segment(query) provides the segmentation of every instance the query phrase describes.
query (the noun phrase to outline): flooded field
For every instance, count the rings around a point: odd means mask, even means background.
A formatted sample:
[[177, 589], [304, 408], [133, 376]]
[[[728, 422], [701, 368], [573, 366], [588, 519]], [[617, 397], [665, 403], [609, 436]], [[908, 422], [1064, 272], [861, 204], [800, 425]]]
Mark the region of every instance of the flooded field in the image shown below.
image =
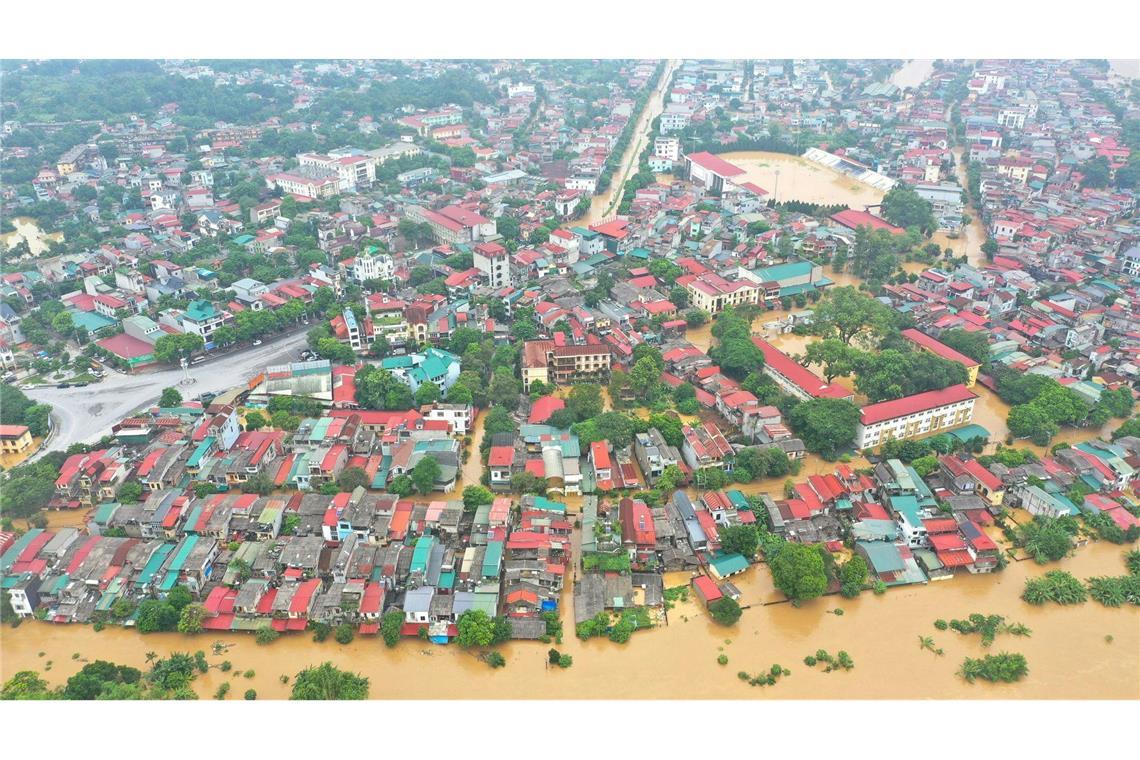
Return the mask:
[[35, 220], [29, 217], [14, 217], [10, 220], [15, 228], [15, 231], [0, 235], [0, 241], [4, 246], [5, 250], [11, 249], [21, 241], [25, 241], [28, 245], [29, 250], [32, 255], [38, 255], [47, 251], [50, 242], [63, 242], [63, 233], [45, 233], [38, 225]]
[[[942, 583], [893, 589], [879, 597], [866, 592], [856, 601], [834, 596], [815, 600], [798, 609], [779, 601], [766, 568], [760, 565], [733, 579], [747, 608], [739, 624], [725, 629], [712, 622], [691, 598], [668, 612], [669, 625], [637, 634], [624, 647], [601, 639], [582, 643], [569, 634], [558, 648], [574, 657], [570, 670], [546, 669], [546, 644], [516, 644], [501, 648], [508, 666], [496, 671], [455, 645], [437, 646], [407, 639], [392, 651], [375, 638], [359, 638], [350, 644], [314, 643], [305, 635], [289, 635], [264, 648], [247, 635], [140, 634], [127, 630], [29, 623], [0, 631], [3, 679], [22, 669], [39, 670], [50, 683], [62, 683], [87, 661], [98, 657], [143, 668], [147, 653], [204, 650], [212, 666], [229, 659], [235, 669], [226, 675], [215, 668], [195, 681], [195, 690], [208, 699], [222, 681], [231, 681], [234, 695], [253, 687], [261, 699], [287, 697], [291, 687], [279, 678], [325, 660], [370, 677], [372, 698], [551, 699], [708, 699], [929, 698], [1140, 699], [1140, 609], [1110, 609], [1091, 602], [1074, 608], [1032, 607], [1018, 599], [1026, 579], [1047, 569], [1028, 561], [1011, 564], [1003, 573], [991, 576], [960, 575]], [[968, 684], [954, 675], [964, 658], [989, 652], [1018, 651], [1028, 658], [1029, 675], [1022, 683], [1008, 685]], [[973, 612], [1001, 615], [1032, 628], [1032, 637], [999, 636], [990, 651], [981, 647], [978, 638], [934, 630], [934, 619], [964, 617]], [[1058, 565], [1080, 577], [1122, 573], [1122, 547], [1094, 543]], [[857, 664], [854, 670], [827, 674], [803, 665], [803, 657], [819, 649], [846, 650]], [[737, 671], [757, 672], [779, 662], [793, 673], [774, 687], [752, 688], [737, 679]], [[932, 636], [946, 654], [941, 657], [918, 647], [918, 636]], [[210, 653], [214, 640], [232, 645], [223, 655]], [[685, 574], [670, 574], [666, 585], [685, 583]], [[721, 652], [730, 658], [727, 667], [716, 664]], [[564, 618], [569, 618], [570, 592], [566, 592]], [[250, 680], [237, 673], [253, 669]]]
[[900, 88], [915, 88], [922, 84], [931, 74], [934, 69], [934, 59], [915, 59], [906, 61], [904, 65], [891, 77], [890, 83]]
[[799, 157], [786, 154], [757, 151], [739, 151], [722, 154], [718, 156], [746, 171], [738, 180], [754, 182], [771, 193], [776, 201], [796, 200], [826, 204], [846, 204], [857, 209], [864, 205], [879, 203], [883, 196], [882, 192], [841, 173]]

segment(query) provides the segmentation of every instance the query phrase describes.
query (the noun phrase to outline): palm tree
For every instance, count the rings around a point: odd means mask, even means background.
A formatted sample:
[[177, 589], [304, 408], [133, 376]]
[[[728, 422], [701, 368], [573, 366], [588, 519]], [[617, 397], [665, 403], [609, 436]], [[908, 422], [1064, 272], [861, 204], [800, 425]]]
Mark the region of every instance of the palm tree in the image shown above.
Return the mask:
[[155, 660], [158, 656], [156, 652], [152, 651], [148, 651], [145, 656], [146, 658], [146, 663], [150, 663]]
[[932, 637], [928, 636], [923, 636], [919, 636], [920, 645], [920, 649], [927, 649], [933, 651], [935, 651], [934, 641]]

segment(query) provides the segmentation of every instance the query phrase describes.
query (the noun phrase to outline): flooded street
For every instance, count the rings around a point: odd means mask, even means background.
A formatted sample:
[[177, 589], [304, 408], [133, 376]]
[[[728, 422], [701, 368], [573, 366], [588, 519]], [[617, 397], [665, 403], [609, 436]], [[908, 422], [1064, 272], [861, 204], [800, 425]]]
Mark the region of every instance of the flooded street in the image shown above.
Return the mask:
[[[61, 626], [32, 622], [0, 631], [3, 679], [22, 669], [37, 669], [53, 684], [61, 683], [83, 665], [72, 654], [91, 660], [99, 657], [144, 669], [146, 652], [205, 651], [212, 666], [229, 659], [235, 670], [227, 675], [214, 668], [194, 682], [197, 693], [208, 699], [223, 680], [232, 682], [231, 700], [247, 688], [256, 688], [260, 699], [287, 697], [291, 687], [279, 678], [325, 660], [370, 677], [372, 698], [424, 699], [429, 698], [489, 699], [726, 698], [807, 699], [823, 697], [877, 699], [928, 698], [1137, 699], [1140, 692], [1140, 608], [1109, 609], [1092, 602], [1072, 608], [1030, 606], [1019, 599], [1025, 579], [1049, 570], [1028, 561], [1011, 564], [1003, 573], [992, 576], [959, 575], [945, 582], [892, 589], [881, 597], [865, 592], [857, 601], [835, 596], [815, 600], [797, 609], [785, 603], [762, 605], [779, 599], [766, 568], [760, 565], [733, 579], [747, 608], [739, 624], [725, 629], [710, 621], [692, 598], [669, 611], [669, 625], [637, 634], [624, 646], [596, 639], [583, 643], [572, 636], [569, 607], [563, 611], [567, 635], [559, 649], [574, 656], [574, 666], [564, 671], [545, 668], [547, 644], [517, 643], [502, 647], [508, 666], [496, 671], [455, 645], [436, 646], [408, 639], [391, 651], [377, 638], [359, 638], [348, 645], [312, 642], [307, 635], [289, 635], [268, 646], [258, 646], [249, 635], [140, 634], [111, 627], [97, 634], [88, 626]], [[968, 684], [954, 675], [964, 658], [989, 652], [1018, 651], [1029, 659], [1029, 677], [1012, 685]], [[934, 630], [932, 621], [973, 614], [998, 614], [1032, 628], [1032, 638], [999, 636], [990, 651], [981, 647], [978, 638]], [[1081, 577], [1123, 573], [1122, 547], [1101, 543], [1088, 546], [1058, 565]], [[851, 672], [827, 674], [804, 666], [802, 657], [820, 648], [847, 651], [857, 664]], [[736, 679], [737, 671], [756, 672], [778, 662], [793, 673], [774, 687], [752, 688]], [[930, 635], [947, 654], [941, 658], [918, 647], [918, 635]], [[210, 653], [214, 640], [233, 645], [222, 656]], [[685, 574], [669, 574], [666, 586], [679, 585]], [[721, 651], [730, 658], [727, 667], [715, 662]], [[255, 670], [251, 680], [234, 673]]]
[[638, 160], [646, 146], [652, 127], [652, 122], [664, 110], [664, 94], [680, 61], [668, 60], [661, 78], [650, 97], [637, 124], [633, 135], [622, 157], [619, 167], [614, 173], [609, 188], [603, 193], [593, 196], [590, 208], [586, 215], [565, 224], [564, 227], [585, 226], [600, 223], [613, 215], [614, 210], [620, 204], [625, 182], [630, 174], [636, 171]]
[[51, 233], [46, 233], [41, 230], [35, 219], [28, 217], [14, 217], [10, 220], [16, 231], [0, 235], [0, 241], [4, 246], [5, 250], [11, 249], [22, 241], [26, 241], [30, 252], [34, 257], [47, 251], [50, 242], [63, 242], [63, 234], [59, 232]]
[[719, 157], [746, 171], [738, 180], [754, 182], [772, 194], [774, 199], [779, 202], [794, 200], [825, 204], [846, 204], [858, 209], [865, 205], [879, 204], [883, 196], [883, 192], [842, 173], [793, 155], [759, 151], [738, 151], [719, 154]]

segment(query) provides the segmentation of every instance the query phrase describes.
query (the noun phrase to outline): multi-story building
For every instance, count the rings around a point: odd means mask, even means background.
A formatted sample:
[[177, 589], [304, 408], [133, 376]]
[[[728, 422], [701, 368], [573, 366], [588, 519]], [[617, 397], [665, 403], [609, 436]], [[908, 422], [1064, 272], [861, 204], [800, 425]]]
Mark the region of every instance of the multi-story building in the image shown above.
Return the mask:
[[28, 427], [24, 425], [5, 424], [0, 426], [0, 453], [19, 453], [30, 447], [33, 441]]
[[754, 283], [744, 280], [729, 281], [714, 273], [707, 272], [699, 275], [686, 275], [677, 279], [677, 284], [681, 285], [688, 292], [690, 305], [712, 314], [716, 314], [728, 307], [743, 304], [759, 304], [761, 289]]
[[537, 381], [547, 384], [563, 384], [581, 381], [599, 380], [608, 377], [612, 363], [612, 353], [608, 344], [566, 345], [560, 346], [551, 340], [535, 340], [524, 343], [522, 367], [524, 390], [529, 392], [530, 385]]
[[973, 409], [977, 396], [962, 383], [940, 390], [929, 391], [898, 399], [868, 405], [861, 410], [861, 417], [856, 429], [856, 447], [861, 450], [874, 447], [887, 441], [909, 439], [968, 423], [972, 420]]
[[394, 266], [391, 256], [380, 252], [376, 249], [372, 248], [357, 255], [353, 260], [352, 277], [358, 282], [363, 282], [370, 279], [389, 280], [394, 276]]
[[474, 266], [487, 280], [490, 287], [497, 289], [511, 285], [509, 254], [506, 248], [497, 243], [481, 243], [474, 246], [473, 259]]
[[310, 199], [325, 199], [335, 197], [340, 191], [340, 181], [336, 176], [310, 177], [295, 173], [284, 172], [266, 176], [267, 186], [271, 189], [279, 188], [284, 192]]

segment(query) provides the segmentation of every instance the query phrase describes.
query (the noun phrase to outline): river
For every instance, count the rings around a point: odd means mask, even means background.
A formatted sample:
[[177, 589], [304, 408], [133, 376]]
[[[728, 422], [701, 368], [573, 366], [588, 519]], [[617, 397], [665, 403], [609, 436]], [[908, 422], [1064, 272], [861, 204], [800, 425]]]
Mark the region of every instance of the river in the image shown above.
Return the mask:
[[26, 241], [31, 255], [37, 256], [47, 251], [50, 242], [62, 242], [64, 238], [61, 232], [45, 233], [38, 225], [35, 219], [28, 217], [14, 217], [10, 220], [15, 228], [15, 231], [0, 235], [0, 240], [8, 251], [22, 241]]
[[[508, 666], [495, 671], [456, 645], [438, 646], [407, 639], [390, 651], [376, 638], [358, 638], [350, 644], [313, 643], [307, 635], [289, 635], [268, 646], [258, 646], [250, 635], [140, 634], [110, 627], [97, 634], [90, 626], [66, 626], [32, 622], [0, 631], [3, 656], [0, 673], [5, 680], [21, 669], [37, 669], [50, 683], [59, 684], [82, 667], [83, 659], [103, 658], [145, 669], [145, 653], [205, 650], [211, 665], [230, 660], [235, 670], [227, 675], [214, 668], [196, 680], [194, 689], [205, 699], [226, 679], [232, 683], [231, 699], [254, 687], [261, 699], [287, 697], [290, 687], [279, 678], [325, 660], [370, 677], [372, 699], [650, 699], [663, 698], [892, 699], [941, 698], [1140, 699], [1140, 608], [1109, 609], [1092, 602], [1072, 608], [1032, 607], [1018, 599], [1026, 579], [1047, 569], [1025, 560], [994, 576], [961, 575], [945, 582], [892, 589], [881, 597], [866, 593], [856, 601], [834, 596], [815, 600], [797, 609], [786, 603], [762, 605], [779, 599], [766, 568], [760, 565], [733, 579], [749, 608], [735, 627], [716, 626], [691, 600], [669, 611], [669, 625], [635, 635], [624, 647], [601, 639], [582, 642], [569, 634], [557, 648], [575, 658], [570, 670], [546, 669], [546, 644], [516, 643], [501, 647]], [[1028, 657], [1029, 676], [1019, 684], [968, 684], [954, 675], [963, 658], [988, 652], [1017, 651]], [[975, 613], [998, 614], [1032, 628], [1031, 638], [1000, 636], [989, 651], [980, 646], [978, 638], [934, 630], [932, 622]], [[1121, 546], [1092, 543], [1058, 565], [1080, 577], [1122, 573]], [[819, 649], [846, 650], [857, 664], [853, 671], [828, 674], [805, 667], [802, 657]], [[793, 672], [775, 687], [751, 688], [737, 679], [737, 671], [759, 672], [777, 662]], [[929, 634], [946, 653], [942, 658], [918, 647], [918, 636]], [[214, 640], [233, 645], [223, 655], [210, 653]], [[685, 581], [685, 574], [669, 574], [669, 586]], [[572, 628], [569, 606], [563, 613], [568, 634]], [[722, 652], [730, 658], [727, 666], [718, 666], [716, 659]], [[235, 673], [248, 670], [256, 671], [250, 680]], [[843, 608], [841, 617], [828, 611]]]

